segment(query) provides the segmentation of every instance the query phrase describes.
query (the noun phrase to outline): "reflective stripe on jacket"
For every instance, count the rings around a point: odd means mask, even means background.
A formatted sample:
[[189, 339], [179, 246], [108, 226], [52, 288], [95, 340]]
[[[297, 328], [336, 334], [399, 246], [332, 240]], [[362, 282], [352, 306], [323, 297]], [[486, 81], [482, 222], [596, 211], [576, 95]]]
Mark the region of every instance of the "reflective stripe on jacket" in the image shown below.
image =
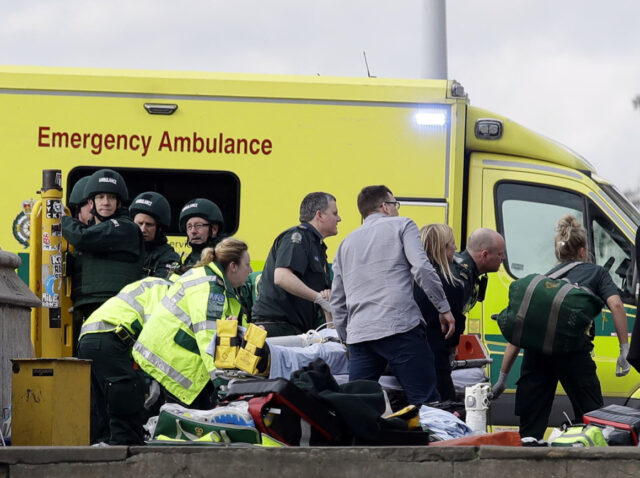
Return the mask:
[[81, 327], [80, 337], [86, 334], [115, 331], [119, 327], [124, 327], [133, 338], [137, 337], [141, 331], [153, 307], [162, 300], [171, 285], [170, 281], [153, 277], [149, 277], [127, 285], [115, 296], [108, 300], [91, 314]]

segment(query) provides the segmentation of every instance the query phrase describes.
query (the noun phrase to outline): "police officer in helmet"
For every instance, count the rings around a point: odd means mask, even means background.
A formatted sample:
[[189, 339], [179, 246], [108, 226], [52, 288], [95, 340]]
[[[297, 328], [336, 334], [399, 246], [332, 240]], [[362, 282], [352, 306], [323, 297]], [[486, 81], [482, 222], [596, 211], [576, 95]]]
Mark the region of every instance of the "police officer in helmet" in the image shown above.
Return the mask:
[[203, 249], [207, 247], [214, 247], [223, 237], [221, 233], [224, 225], [224, 220], [220, 208], [213, 202], [207, 199], [202, 198], [198, 198], [190, 201], [182, 208], [179, 219], [179, 226], [181, 231], [186, 231], [189, 245], [192, 251], [183, 262], [183, 268], [188, 268], [192, 267], [200, 260]]
[[91, 211], [92, 207], [89, 203], [84, 191], [90, 176], [85, 176], [78, 180], [73, 187], [69, 198], [68, 205], [74, 217], [87, 226], [93, 218]]
[[[79, 294], [74, 302], [74, 315], [78, 321], [84, 321], [93, 311], [127, 284], [141, 278], [144, 255], [143, 237], [138, 226], [129, 218], [127, 209], [122, 207], [122, 202], [128, 200], [128, 191], [124, 180], [120, 174], [110, 169], [102, 169], [93, 173], [86, 182], [84, 193], [94, 217], [89, 225], [82, 224], [78, 219], [66, 216], [62, 218], [62, 235], [76, 250], [82, 261], [82, 275]], [[75, 337], [80, 329], [76, 326], [74, 332]]]
[[[79, 179], [74, 185], [69, 196], [68, 205], [73, 217], [86, 226], [93, 220], [92, 207], [86, 197], [84, 191], [90, 176], [86, 176]], [[67, 251], [66, 258], [66, 275], [71, 278], [71, 291], [70, 295], [72, 302], [75, 302], [81, 293], [82, 273], [82, 256], [76, 249], [72, 252]], [[74, 309], [73, 316], [73, 354], [76, 355], [78, 336], [83, 319], [82, 314], [79, 309]]]
[[143, 269], [146, 276], [152, 276], [166, 278], [180, 266], [180, 257], [168, 242], [164, 230], [170, 226], [171, 220], [171, 212], [169, 203], [164, 196], [156, 192], [148, 191], [140, 194], [134, 199], [129, 209], [130, 215], [140, 228], [144, 239], [145, 257]]

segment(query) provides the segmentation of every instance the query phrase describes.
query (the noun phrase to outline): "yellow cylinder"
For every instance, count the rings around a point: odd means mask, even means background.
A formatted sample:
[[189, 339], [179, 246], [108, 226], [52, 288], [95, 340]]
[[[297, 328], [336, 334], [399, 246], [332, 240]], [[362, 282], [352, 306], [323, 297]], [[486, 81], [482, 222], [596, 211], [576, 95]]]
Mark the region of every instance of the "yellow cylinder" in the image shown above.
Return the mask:
[[62, 202], [62, 179], [60, 170], [43, 170], [43, 186], [41, 192], [41, 199], [32, 212], [31, 220], [30, 279], [31, 288], [42, 301], [42, 306], [32, 315], [32, 338], [36, 357], [58, 358], [72, 355], [71, 304], [66, 289], [66, 283], [63, 278], [63, 249], [65, 245], [62, 236], [62, 227], [61, 220], [64, 210]]

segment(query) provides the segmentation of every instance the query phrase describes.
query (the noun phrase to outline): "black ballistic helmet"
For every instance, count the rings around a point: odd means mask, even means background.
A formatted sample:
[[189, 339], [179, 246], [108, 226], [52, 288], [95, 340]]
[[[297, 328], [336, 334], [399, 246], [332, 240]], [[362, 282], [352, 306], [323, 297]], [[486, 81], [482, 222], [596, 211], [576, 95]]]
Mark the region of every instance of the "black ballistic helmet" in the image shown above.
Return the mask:
[[124, 180], [120, 174], [110, 169], [101, 169], [90, 175], [85, 186], [84, 193], [85, 198], [91, 198], [100, 193], [108, 193], [116, 195], [121, 201], [126, 201], [128, 198], [128, 191]]
[[179, 229], [184, 232], [186, 229], [186, 223], [188, 219], [195, 216], [202, 217], [211, 223], [218, 223], [221, 230], [224, 225], [224, 220], [220, 208], [213, 202], [207, 199], [199, 198], [190, 201], [182, 208], [179, 219]]
[[135, 218], [136, 214], [141, 213], [147, 214], [151, 216], [163, 227], [168, 228], [171, 222], [171, 212], [168, 200], [162, 195], [156, 192], [150, 191], [141, 193], [135, 198], [130, 206], [129, 210], [131, 218]]

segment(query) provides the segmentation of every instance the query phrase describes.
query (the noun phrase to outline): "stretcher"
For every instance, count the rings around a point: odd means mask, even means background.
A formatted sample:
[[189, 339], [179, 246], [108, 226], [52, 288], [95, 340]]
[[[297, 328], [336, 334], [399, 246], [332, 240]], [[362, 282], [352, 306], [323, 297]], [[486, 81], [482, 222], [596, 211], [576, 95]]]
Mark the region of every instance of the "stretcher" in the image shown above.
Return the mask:
[[[267, 338], [266, 341], [270, 362], [268, 373], [260, 376], [271, 379], [280, 378], [289, 378], [291, 373], [307, 365], [317, 358], [323, 359], [329, 366], [333, 375], [343, 375], [348, 374], [348, 356], [346, 346], [340, 343], [337, 333], [334, 329], [325, 328], [321, 330], [312, 330], [304, 334], [290, 336]], [[237, 379], [256, 378], [256, 375], [234, 368], [219, 368], [214, 371], [214, 376], [226, 379]], [[216, 341], [214, 337], [206, 352], [215, 357]]]

